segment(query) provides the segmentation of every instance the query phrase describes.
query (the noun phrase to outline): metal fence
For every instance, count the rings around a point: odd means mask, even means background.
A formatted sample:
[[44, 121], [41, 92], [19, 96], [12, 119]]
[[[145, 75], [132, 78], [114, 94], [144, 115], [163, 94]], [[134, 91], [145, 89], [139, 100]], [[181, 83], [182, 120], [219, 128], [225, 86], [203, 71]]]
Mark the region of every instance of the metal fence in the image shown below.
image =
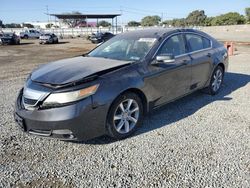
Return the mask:
[[[64, 37], [83, 37], [88, 35], [92, 33], [96, 33], [97, 31], [102, 32], [111, 32], [115, 34], [136, 30], [150, 28], [148, 27], [119, 27], [117, 28], [117, 32], [110, 27], [102, 28], [90, 27], [88, 28], [60, 28], [42, 29], [36, 29], [38, 30], [45, 33], [54, 33], [59, 36]], [[28, 29], [26, 28], [0, 28], [0, 31], [7, 32], [15, 32], [16, 34], [20, 34], [20, 32], [23, 32]]]

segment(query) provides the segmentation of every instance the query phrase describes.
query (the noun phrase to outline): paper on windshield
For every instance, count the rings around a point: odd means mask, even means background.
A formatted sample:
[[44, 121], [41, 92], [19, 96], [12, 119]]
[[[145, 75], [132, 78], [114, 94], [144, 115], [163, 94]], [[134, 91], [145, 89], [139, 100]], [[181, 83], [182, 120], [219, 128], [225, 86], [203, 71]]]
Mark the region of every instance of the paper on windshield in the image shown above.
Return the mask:
[[137, 41], [141, 42], [154, 43], [156, 40], [156, 38], [141, 38]]

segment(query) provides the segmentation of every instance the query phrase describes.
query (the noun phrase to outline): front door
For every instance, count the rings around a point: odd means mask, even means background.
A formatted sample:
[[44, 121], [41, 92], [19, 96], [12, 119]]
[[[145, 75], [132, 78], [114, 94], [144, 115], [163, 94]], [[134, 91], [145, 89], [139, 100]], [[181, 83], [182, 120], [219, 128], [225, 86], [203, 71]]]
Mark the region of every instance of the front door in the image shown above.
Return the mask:
[[[152, 107], [156, 107], [160, 105], [173, 100], [179, 97], [184, 95], [189, 92], [189, 90], [191, 79], [191, 59], [187, 52], [186, 44], [184, 38], [183, 34], [177, 34], [167, 39], [159, 50], [156, 55], [173, 54], [175, 57], [175, 62], [171, 63], [159, 63], [156, 65], [152, 65], [154, 64], [149, 65], [149, 75], [145, 78], [145, 82], [153, 89], [155, 90], [153, 99], [154, 98], [156, 99], [152, 105]], [[155, 61], [157, 60], [152, 60]]]

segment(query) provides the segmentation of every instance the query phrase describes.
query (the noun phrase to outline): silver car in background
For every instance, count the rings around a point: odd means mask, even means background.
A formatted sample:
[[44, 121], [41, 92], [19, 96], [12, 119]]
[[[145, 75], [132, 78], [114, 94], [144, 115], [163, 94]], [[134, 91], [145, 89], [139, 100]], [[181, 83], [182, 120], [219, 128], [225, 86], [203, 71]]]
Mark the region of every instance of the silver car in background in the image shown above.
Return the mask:
[[55, 44], [59, 43], [59, 40], [57, 36], [53, 33], [44, 33], [46, 34], [42, 34], [39, 38], [40, 41], [38, 42], [41, 44]]

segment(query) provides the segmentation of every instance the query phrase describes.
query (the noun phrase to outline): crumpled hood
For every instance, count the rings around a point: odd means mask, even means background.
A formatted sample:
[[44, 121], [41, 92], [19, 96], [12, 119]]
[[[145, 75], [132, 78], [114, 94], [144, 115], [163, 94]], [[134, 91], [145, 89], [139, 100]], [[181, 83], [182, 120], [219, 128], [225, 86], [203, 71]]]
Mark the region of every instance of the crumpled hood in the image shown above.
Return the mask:
[[102, 71], [113, 68], [131, 63], [132, 62], [124, 61], [107, 59], [103, 58], [87, 57], [79, 56], [81, 57], [78, 57], [56, 61], [42, 66], [33, 72], [31, 76], [31, 80], [37, 82], [48, 84], [58, 85], [62, 85], [74, 82], [99, 72]]
[[7, 40], [11, 40], [12, 38], [13, 37], [4, 36], [2, 37], [0, 37], [0, 39]]

